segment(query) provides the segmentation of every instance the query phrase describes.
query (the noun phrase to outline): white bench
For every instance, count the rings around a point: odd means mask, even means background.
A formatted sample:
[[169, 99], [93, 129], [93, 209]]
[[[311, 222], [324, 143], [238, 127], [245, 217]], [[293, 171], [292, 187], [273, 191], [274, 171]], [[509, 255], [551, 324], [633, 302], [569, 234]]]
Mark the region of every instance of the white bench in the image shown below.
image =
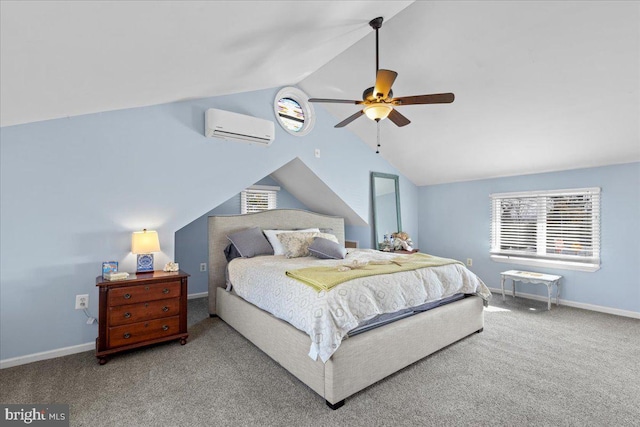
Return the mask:
[[546, 274], [515, 270], [510, 270], [501, 273], [501, 282], [502, 298], [505, 302], [505, 294], [504, 285], [506, 279], [512, 279], [512, 294], [515, 299], [515, 282], [518, 281], [526, 283], [534, 283], [545, 284], [548, 289], [548, 311], [551, 307], [551, 289], [554, 284], [556, 285], [556, 305], [559, 305], [560, 282], [561, 276]]

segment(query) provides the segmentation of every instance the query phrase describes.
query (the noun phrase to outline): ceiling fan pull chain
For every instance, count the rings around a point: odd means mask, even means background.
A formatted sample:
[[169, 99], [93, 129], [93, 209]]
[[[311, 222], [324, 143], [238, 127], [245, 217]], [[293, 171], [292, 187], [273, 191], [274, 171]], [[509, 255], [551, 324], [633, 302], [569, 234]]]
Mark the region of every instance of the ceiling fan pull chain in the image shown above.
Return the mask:
[[378, 119], [377, 124], [377, 147], [376, 154], [379, 154], [380, 142], [380, 122]]

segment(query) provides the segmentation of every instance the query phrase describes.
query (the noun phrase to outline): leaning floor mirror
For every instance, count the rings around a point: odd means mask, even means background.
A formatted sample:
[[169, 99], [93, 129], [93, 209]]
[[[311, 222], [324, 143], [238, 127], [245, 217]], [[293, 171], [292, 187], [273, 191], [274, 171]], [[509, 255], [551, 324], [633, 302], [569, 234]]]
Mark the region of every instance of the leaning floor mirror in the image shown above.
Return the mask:
[[397, 175], [375, 172], [371, 172], [371, 183], [374, 235], [374, 247], [381, 250], [384, 243], [385, 236], [402, 230], [401, 221], [400, 204], [399, 183], [399, 179]]

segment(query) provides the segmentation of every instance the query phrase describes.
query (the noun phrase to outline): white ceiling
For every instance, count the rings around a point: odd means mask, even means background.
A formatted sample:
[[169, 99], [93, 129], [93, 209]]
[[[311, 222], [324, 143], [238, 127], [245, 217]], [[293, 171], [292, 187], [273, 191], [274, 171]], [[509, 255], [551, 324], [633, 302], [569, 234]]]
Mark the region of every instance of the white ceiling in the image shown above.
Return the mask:
[[0, 25], [2, 107], [0, 114], [2, 126], [70, 116], [236, 93], [296, 84], [370, 32], [364, 21], [373, 13], [391, 17], [411, 2], [250, 1], [9, 1], [1, 0]]
[[[413, 122], [400, 129], [387, 120], [381, 123], [381, 155], [417, 185], [422, 185], [640, 161], [640, 2], [497, 2], [291, 1], [224, 2], [178, 1], [13, 2], [0, 1], [0, 125], [5, 126], [70, 116], [291, 85], [296, 85], [312, 97], [360, 99], [363, 90], [373, 85], [375, 66], [375, 36], [367, 21], [380, 15], [386, 19], [380, 32], [380, 66], [400, 73], [393, 87], [395, 96], [455, 92], [454, 104], [399, 107], [399, 111]], [[328, 132], [354, 132], [375, 150], [376, 124], [363, 116], [343, 129], [322, 130]], [[355, 105], [315, 104], [335, 115], [336, 123], [358, 110]]]

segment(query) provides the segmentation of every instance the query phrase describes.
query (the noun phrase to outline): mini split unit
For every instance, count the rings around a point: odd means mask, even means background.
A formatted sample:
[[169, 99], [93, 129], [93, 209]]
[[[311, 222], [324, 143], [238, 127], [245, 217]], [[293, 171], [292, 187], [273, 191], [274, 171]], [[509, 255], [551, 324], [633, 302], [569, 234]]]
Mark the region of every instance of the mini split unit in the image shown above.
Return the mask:
[[275, 132], [274, 123], [271, 121], [227, 111], [212, 108], [206, 111], [205, 124], [205, 137], [216, 137], [230, 140], [248, 142], [268, 146], [273, 142]]

